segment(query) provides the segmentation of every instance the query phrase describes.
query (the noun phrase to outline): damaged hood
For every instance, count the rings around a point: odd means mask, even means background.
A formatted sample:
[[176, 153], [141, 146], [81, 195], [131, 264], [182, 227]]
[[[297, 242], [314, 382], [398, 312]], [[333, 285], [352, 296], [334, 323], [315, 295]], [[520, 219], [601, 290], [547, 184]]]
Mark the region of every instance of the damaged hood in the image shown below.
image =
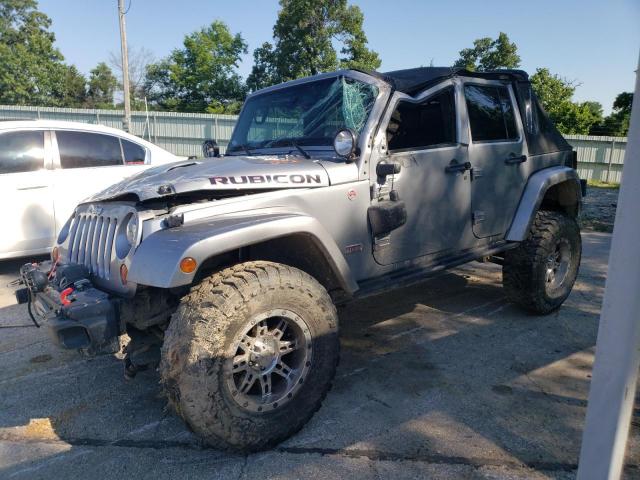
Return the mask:
[[182, 161], [151, 168], [113, 185], [89, 198], [85, 202], [108, 200], [132, 194], [137, 196], [140, 201], [172, 195], [200, 191], [247, 191], [323, 187], [331, 185], [329, 175], [320, 160], [305, 159], [301, 157], [288, 155], [270, 155], [268, 156], [232, 156]]

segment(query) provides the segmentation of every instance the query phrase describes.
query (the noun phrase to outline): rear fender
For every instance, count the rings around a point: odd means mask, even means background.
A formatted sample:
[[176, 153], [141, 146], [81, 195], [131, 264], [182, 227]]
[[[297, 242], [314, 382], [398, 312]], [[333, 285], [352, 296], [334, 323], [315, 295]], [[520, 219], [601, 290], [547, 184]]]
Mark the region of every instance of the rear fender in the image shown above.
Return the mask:
[[512, 223], [506, 235], [505, 239], [509, 241], [523, 241], [527, 235], [537, 212], [543, 204], [548, 193], [553, 189], [557, 189], [557, 197], [556, 202], [561, 209], [574, 216], [578, 214], [582, 199], [580, 180], [577, 173], [574, 169], [562, 166], [543, 169], [533, 174], [528, 181]]
[[134, 254], [128, 276], [129, 281], [142, 285], [164, 288], [171, 288], [191, 284], [197, 272], [188, 274], [181, 271], [178, 265], [183, 257], [193, 257], [199, 266], [212, 257], [277, 238], [297, 234], [307, 235], [320, 249], [341, 287], [346, 292], [350, 294], [357, 290], [358, 286], [344, 257], [332, 237], [316, 219], [306, 215], [274, 212], [248, 215], [225, 215], [156, 232], [144, 239]]

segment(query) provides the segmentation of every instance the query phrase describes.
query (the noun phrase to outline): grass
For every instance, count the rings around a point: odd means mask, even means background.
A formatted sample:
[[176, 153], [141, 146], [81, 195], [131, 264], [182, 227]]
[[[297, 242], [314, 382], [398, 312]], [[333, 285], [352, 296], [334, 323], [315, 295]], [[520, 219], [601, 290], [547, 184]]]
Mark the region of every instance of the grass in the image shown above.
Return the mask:
[[598, 188], [602, 188], [619, 189], [621, 184], [617, 183], [611, 183], [605, 182], [598, 180], [588, 180], [588, 186], [591, 187]]

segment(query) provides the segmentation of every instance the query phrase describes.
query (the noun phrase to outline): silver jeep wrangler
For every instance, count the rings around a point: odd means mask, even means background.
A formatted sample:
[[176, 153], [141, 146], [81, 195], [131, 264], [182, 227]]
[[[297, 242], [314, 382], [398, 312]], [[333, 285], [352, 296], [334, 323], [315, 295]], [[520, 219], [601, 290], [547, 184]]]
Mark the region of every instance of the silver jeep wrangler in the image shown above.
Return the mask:
[[268, 448], [297, 432], [321, 405], [334, 377], [339, 353], [337, 304], [415, 282], [444, 269], [479, 259], [502, 264], [505, 293], [512, 301], [539, 315], [558, 309], [572, 289], [581, 259], [581, 239], [577, 220], [584, 188], [576, 172], [576, 156], [542, 110], [524, 71], [508, 70], [479, 73], [431, 66], [382, 74], [345, 70], [293, 81], [256, 92], [248, 97], [223, 157], [197, 159], [156, 167], [113, 186], [79, 205], [60, 233], [51, 262], [24, 265], [20, 276], [26, 287], [16, 292], [20, 301], [27, 302], [34, 321], [46, 323], [60, 346], [92, 353], [117, 351], [121, 334], [131, 337], [125, 349], [125, 374], [131, 378], [141, 369], [158, 366], [164, 390], [172, 407], [205, 442], [217, 448], [250, 451]]

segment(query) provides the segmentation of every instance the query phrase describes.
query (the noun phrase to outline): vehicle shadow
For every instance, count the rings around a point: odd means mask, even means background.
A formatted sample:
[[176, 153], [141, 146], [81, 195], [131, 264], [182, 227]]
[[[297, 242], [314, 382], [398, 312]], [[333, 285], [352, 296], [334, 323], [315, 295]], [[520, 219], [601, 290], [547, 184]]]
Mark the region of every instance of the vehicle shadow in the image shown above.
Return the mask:
[[[571, 471], [577, 463], [599, 308], [585, 301], [584, 294], [600, 300], [603, 280], [582, 279], [561, 311], [543, 318], [524, 314], [505, 300], [495, 266], [464, 269], [443, 274], [417, 285], [361, 300], [340, 309], [342, 360], [332, 389], [320, 411], [301, 432], [278, 447], [275, 452], [290, 454], [327, 454], [476, 466], [527, 466], [540, 470]], [[0, 441], [22, 444], [37, 442], [71, 445], [70, 450], [49, 453], [0, 468], [0, 474], [16, 473], [40, 466], [43, 456], [49, 461], [76, 453], [99, 455], [98, 451], [121, 447], [110, 456], [126, 456], [125, 451], [142, 449], [169, 463], [197, 459], [188, 472], [201, 475], [215, 461], [241, 461], [235, 456], [204, 449], [176, 416], [166, 409], [155, 372], [142, 373], [132, 383], [124, 380], [119, 359], [109, 356], [86, 359], [73, 353], [48, 350], [49, 346], [22, 339], [9, 351], [0, 350], [0, 357], [21, 359], [7, 364], [13, 371], [0, 378]], [[21, 305], [0, 309], [0, 318], [19, 317]], [[640, 459], [637, 438], [629, 446], [630, 459]], [[87, 474], [94, 468], [86, 459], [77, 467]], [[32, 330], [33, 340], [44, 338], [45, 332]], [[33, 359], [41, 354], [52, 358], [39, 363]], [[33, 368], [19, 370], [25, 361]]]

